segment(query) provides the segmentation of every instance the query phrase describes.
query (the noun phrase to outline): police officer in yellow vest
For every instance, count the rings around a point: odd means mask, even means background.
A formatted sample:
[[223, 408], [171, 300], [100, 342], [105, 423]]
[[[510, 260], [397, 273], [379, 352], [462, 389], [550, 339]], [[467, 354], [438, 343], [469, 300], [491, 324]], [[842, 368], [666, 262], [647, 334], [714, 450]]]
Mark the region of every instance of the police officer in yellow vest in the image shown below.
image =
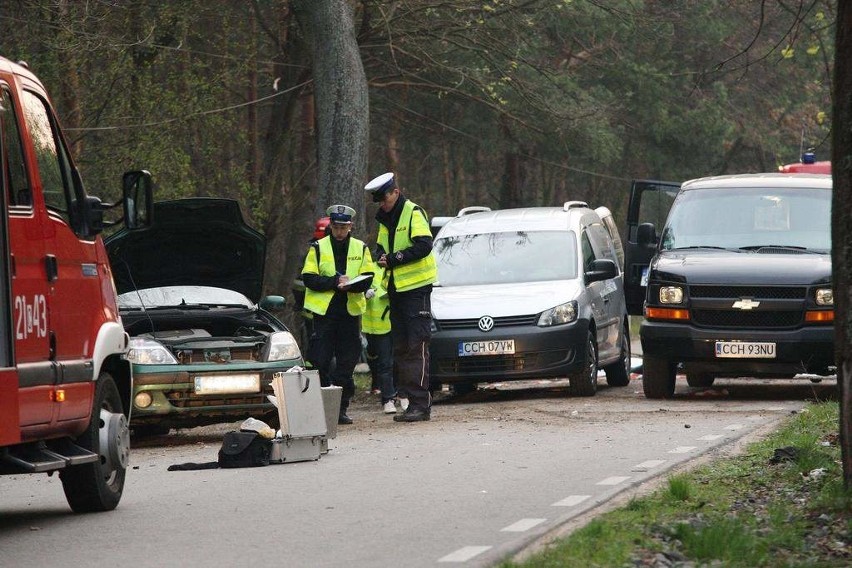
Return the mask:
[[[391, 333], [390, 308], [385, 279], [386, 270], [376, 265], [376, 271], [370, 289], [366, 291], [367, 305], [366, 310], [361, 319], [361, 330], [367, 340], [367, 357], [372, 377], [373, 384], [378, 386], [381, 391], [382, 411], [387, 414], [396, 414], [396, 408], [394, 400], [396, 396], [393, 373], [393, 345]], [[404, 411], [408, 406], [408, 401], [403, 398], [400, 402]]]
[[[361, 353], [360, 328], [359, 316], [364, 313], [366, 306], [365, 292], [372, 282], [373, 264], [369, 250], [363, 242], [350, 236], [355, 210], [345, 205], [333, 205], [326, 210], [330, 220], [331, 234], [312, 244], [306, 256], [302, 276], [306, 288], [304, 308], [313, 314], [313, 329], [308, 350], [308, 358], [318, 369], [322, 386], [336, 385], [343, 388], [338, 424], [351, 424], [352, 420], [347, 415], [348, 404], [355, 391], [353, 372]], [[361, 275], [369, 275], [362, 280], [351, 282]], [[331, 360], [336, 357], [336, 366], [331, 370]]]
[[371, 180], [364, 188], [380, 206], [376, 216], [378, 223], [377, 264], [387, 269], [389, 275], [387, 287], [389, 296], [394, 355], [400, 397], [408, 398], [409, 404], [405, 412], [394, 416], [394, 422], [415, 422], [429, 420], [431, 411], [431, 396], [429, 388], [429, 343], [431, 336], [431, 286], [437, 279], [436, 263], [432, 250], [432, 237], [426, 212], [399, 192], [393, 173], [385, 173]]

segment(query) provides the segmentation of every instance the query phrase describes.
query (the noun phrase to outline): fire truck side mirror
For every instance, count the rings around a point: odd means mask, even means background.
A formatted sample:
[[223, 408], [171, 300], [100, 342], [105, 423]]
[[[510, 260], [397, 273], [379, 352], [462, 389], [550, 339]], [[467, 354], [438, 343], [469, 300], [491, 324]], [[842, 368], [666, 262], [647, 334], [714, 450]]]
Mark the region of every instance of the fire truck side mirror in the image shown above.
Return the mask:
[[150, 226], [153, 220], [153, 194], [151, 173], [144, 170], [126, 172], [123, 176], [123, 193], [124, 223], [127, 229], [140, 229]]

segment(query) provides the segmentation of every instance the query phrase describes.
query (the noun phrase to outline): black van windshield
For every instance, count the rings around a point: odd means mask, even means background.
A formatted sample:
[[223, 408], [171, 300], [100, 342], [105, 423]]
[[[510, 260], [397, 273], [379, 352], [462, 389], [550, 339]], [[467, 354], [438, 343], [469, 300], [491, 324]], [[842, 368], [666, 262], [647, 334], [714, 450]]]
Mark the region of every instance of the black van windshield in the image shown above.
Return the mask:
[[578, 264], [574, 233], [569, 231], [518, 231], [486, 233], [445, 237], [435, 240], [434, 249], [437, 260], [439, 282], [441, 286], [451, 286], [529, 282], [572, 279], [577, 277]]
[[822, 188], [710, 188], [682, 191], [671, 208], [661, 241], [662, 250], [673, 250], [691, 248], [726, 249], [747, 252], [802, 252], [831, 253], [831, 190]]

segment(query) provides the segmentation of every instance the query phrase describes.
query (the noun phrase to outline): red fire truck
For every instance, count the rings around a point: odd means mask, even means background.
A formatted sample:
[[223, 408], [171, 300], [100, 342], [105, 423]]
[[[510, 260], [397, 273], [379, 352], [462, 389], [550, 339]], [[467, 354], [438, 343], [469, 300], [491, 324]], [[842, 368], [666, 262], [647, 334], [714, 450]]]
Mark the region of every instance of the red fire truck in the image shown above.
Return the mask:
[[[105, 226], [104, 213], [110, 206], [86, 193], [43, 85], [25, 66], [0, 57], [0, 236], [0, 468], [0, 474], [47, 473], [58, 471], [67, 500], [75, 512], [115, 509], [122, 494], [129, 453], [128, 418], [132, 377], [129, 363], [122, 357], [129, 343], [116, 307], [116, 295], [107, 255], [99, 234]], [[124, 221], [128, 227], [144, 227], [150, 219], [150, 176], [145, 172], [131, 172], [124, 176]]]

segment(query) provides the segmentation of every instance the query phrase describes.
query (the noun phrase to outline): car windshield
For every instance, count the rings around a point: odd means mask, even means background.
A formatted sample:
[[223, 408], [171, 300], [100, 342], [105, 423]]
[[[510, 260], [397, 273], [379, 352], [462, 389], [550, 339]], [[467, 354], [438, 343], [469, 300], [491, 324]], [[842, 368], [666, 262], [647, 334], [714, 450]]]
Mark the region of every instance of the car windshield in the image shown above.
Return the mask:
[[118, 296], [119, 309], [130, 309], [176, 307], [209, 306], [250, 307], [254, 304], [242, 294], [231, 290], [214, 287], [200, 286], [167, 286], [127, 292]]
[[831, 190], [822, 188], [711, 188], [682, 191], [671, 209], [661, 241], [663, 251], [690, 248], [717, 248], [744, 251], [758, 251], [762, 249], [805, 250], [820, 253], [829, 253], [831, 249]]
[[441, 286], [452, 286], [528, 282], [571, 279], [576, 278], [578, 264], [574, 233], [567, 231], [516, 231], [512, 232], [498, 232], [444, 237], [436, 240], [434, 246], [438, 268], [438, 278]]

